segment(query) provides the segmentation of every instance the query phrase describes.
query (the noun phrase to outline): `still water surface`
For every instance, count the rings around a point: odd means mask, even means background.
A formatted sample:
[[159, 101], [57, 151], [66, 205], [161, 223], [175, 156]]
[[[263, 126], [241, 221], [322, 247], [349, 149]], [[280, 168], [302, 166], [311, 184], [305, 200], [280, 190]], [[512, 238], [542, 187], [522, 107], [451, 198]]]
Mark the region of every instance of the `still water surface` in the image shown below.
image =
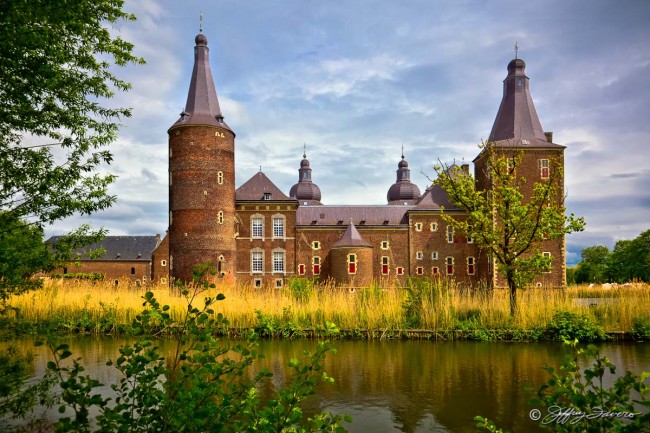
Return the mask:
[[[504, 429], [514, 432], [531, 432], [540, 431], [528, 415], [532, 407], [526, 403], [530, 396], [525, 390], [528, 385], [536, 389], [548, 378], [541, 366], [559, 366], [569, 351], [559, 343], [541, 343], [397, 341], [364, 341], [334, 341], [338, 353], [326, 359], [326, 370], [335, 380], [334, 384], [323, 384], [316, 395], [305, 404], [306, 413], [322, 410], [353, 415], [353, 422], [347, 426], [349, 432], [475, 432], [473, 417], [478, 414], [492, 419]], [[68, 342], [75, 356], [81, 356], [87, 371], [102, 383], [109, 384], [117, 381], [115, 369], [104, 364], [107, 359], [115, 359], [124, 340], [104, 337], [70, 337]], [[311, 340], [265, 340], [260, 342], [260, 351], [266, 355], [265, 366], [275, 375], [267, 385], [268, 390], [278, 389], [284, 382], [285, 366], [291, 358], [300, 358], [305, 350], [314, 350], [317, 343]], [[617, 366], [618, 374], [626, 371], [650, 371], [650, 344], [646, 343], [602, 344], [602, 350]], [[47, 351], [44, 347], [31, 347], [31, 342], [24, 340], [18, 344], [38, 355], [34, 375], [41, 375], [49, 358]], [[164, 354], [166, 344], [161, 343]], [[111, 392], [106, 385], [104, 392]]]

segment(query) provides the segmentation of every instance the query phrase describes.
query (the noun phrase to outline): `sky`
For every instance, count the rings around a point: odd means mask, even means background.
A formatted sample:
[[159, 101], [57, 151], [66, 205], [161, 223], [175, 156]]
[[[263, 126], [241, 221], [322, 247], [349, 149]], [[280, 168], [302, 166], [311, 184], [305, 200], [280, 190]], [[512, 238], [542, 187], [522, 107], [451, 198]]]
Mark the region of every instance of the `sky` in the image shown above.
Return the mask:
[[472, 162], [481, 141], [488, 138], [502, 95], [502, 85], [517, 42], [519, 58], [525, 60], [531, 93], [544, 130], [554, 132], [554, 142], [565, 146], [565, 178], [567, 211], [586, 218], [586, 231], [567, 236], [567, 260], [570, 265], [579, 261], [582, 248], [594, 245], [613, 247], [617, 240], [630, 239], [650, 228], [650, 2], [646, 0], [450, 1], [407, 1], [223, 0], [217, 1], [127, 0], [124, 9], [136, 15], [137, 21], [114, 25], [114, 31], [135, 45], [134, 53], [145, 58], [147, 64], [114, 69], [117, 74], [134, 86], [128, 93], [117, 94], [109, 104], [133, 108], [132, 118], [124, 119], [118, 140], [110, 147], [115, 160], [107, 170], [119, 176], [109, 191], [118, 197], [114, 207], [90, 217], [72, 217], [46, 228], [46, 235], [62, 234], [86, 222], [109, 229], [110, 235], [165, 234], [168, 208], [167, 132], [185, 106], [201, 12], [222, 113], [236, 135], [236, 182], [238, 187], [261, 169], [286, 195], [298, 178], [298, 169], [305, 144], [314, 182], [321, 188], [323, 204], [386, 204], [386, 193], [394, 180], [402, 149], [411, 169], [411, 178], [424, 192], [437, 162]]

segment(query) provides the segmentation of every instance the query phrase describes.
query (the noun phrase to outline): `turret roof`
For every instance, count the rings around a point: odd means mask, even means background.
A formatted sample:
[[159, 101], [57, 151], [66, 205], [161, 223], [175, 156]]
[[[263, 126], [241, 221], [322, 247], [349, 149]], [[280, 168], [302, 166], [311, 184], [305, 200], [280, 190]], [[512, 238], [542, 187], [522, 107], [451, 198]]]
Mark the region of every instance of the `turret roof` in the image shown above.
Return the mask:
[[207, 38], [200, 32], [195, 39], [195, 59], [185, 108], [180, 117], [172, 127], [182, 125], [203, 125], [218, 126], [231, 130], [229, 126], [224, 122], [224, 118], [221, 111], [209, 61], [209, 51]]
[[352, 221], [350, 221], [349, 225], [341, 238], [331, 246], [334, 248], [359, 247], [372, 247], [372, 245], [364, 240], [354, 225]]

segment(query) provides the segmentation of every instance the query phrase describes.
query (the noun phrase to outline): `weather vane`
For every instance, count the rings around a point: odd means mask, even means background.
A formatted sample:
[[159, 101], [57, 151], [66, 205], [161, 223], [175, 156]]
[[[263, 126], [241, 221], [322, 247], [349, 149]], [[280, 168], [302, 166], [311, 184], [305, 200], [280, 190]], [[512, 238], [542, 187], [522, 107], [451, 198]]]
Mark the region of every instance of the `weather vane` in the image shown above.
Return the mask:
[[515, 50], [515, 59], [519, 58], [518, 57], [518, 53], [519, 47], [518, 42], [515, 42], [514, 48]]
[[200, 13], [200, 33], [202, 33], [202, 29], [203, 15], [202, 10]]
[[402, 148], [401, 157], [403, 159], [405, 158], [404, 153], [404, 146], [402, 142], [401, 150]]

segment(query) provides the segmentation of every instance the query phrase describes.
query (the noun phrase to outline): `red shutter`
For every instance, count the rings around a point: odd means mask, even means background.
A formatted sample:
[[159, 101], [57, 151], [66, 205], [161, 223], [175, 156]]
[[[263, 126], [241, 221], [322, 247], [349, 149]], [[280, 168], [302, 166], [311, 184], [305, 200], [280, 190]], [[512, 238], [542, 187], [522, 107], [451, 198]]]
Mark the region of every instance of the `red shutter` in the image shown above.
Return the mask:
[[356, 271], [356, 267], [355, 263], [349, 263], [349, 272], [350, 274], [354, 274]]
[[320, 271], [320, 265], [315, 264], [314, 266], [313, 264], [313, 274], [315, 275], [319, 275]]
[[299, 275], [304, 275], [305, 273], [305, 265], [303, 264], [299, 264]]

